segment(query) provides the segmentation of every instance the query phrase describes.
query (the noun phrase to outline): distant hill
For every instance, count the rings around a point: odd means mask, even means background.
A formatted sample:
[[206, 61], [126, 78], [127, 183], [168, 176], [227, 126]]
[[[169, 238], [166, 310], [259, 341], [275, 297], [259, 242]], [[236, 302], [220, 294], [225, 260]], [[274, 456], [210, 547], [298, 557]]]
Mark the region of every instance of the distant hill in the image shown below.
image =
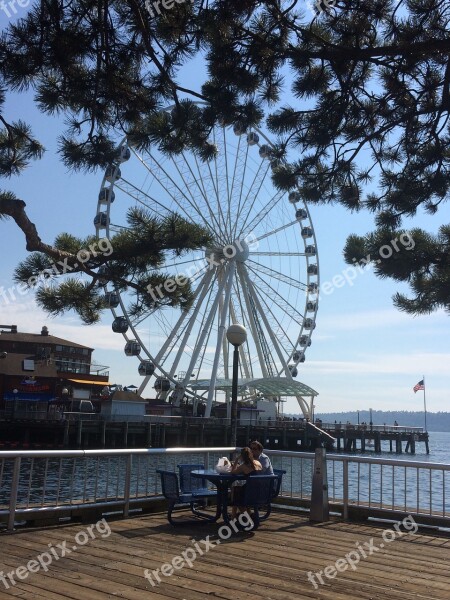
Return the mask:
[[[372, 410], [372, 421], [374, 425], [381, 425], [386, 424], [391, 426], [396, 420], [400, 426], [405, 426], [424, 427], [424, 412], [400, 411], [386, 411]], [[450, 432], [450, 412], [427, 412], [427, 427], [428, 431]], [[348, 412], [332, 413], [315, 413], [315, 418], [320, 418], [324, 423], [329, 422], [334, 423], [334, 421], [345, 423], [349, 421], [352, 423], [358, 423], [358, 417], [357, 410]], [[365, 422], [370, 423], [370, 414], [368, 410], [359, 411], [359, 417], [360, 423]]]

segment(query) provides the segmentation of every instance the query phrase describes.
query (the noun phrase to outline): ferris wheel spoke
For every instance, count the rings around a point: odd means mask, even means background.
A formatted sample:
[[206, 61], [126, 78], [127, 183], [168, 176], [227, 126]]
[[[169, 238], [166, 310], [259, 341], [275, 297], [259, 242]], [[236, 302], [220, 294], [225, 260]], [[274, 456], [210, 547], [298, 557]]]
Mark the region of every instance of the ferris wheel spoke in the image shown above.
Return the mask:
[[[192, 353], [189, 365], [187, 372], [188, 374], [192, 372], [201, 351], [204, 341], [208, 334], [209, 329], [211, 328], [214, 317], [217, 311], [218, 306], [219, 298], [223, 291], [225, 284], [225, 278], [223, 282], [219, 282], [217, 294], [214, 300], [197, 342], [197, 344]], [[187, 378], [183, 382], [183, 386], [185, 387], [188, 381]]]
[[282, 226], [277, 228], [258, 237], [253, 240], [253, 243], [258, 243], [262, 240], [267, 238], [280, 232], [291, 227], [296, 224], [298, 224], [298, 220], [296, 218], [295, 220]]
[[[183, 311], [174, 327], [173, 326], [172, 332], [162, 346], [155, 358], [155, 363], [160, 363], [168, 349], [179, 333], [182, 325], [189, 315], [189, 311]], [[193, 300], [196, 304], [194, 310], [198, 311], [202, 301], [198, 296], [203, 296], [204, 290], [208, 288], [210, 280], [213, 274], [211, 270], [210, 272], [205, 273], [202, 282], [197, 287], [195, 291]]]
[[[183, 151], [182, 156], [184, 163], [190, 174], [192, 178], [192, 181], [200, 193], [203, 198], [209, 213], [209, 218], [211, 219], [211, 223], [215, 223], [216, 227], [216, 231], [220, 231], [220, 227], [218, 222], [214, 213], [211, 209], [207, 196], [198, 183], [198, 178], [194, 174], [188, 160], [187, 160], [184, 152]], [[191, 190], [191, 186], [185, 182], [185, 186], [188, 190], [194, 203], [197, 205], [198, 203], [194, 197]], [[204, 181], [202, 177], [200, 177], [200, 181]], [[181, 172], [180, 175], [182, 177]]]
[[279, 256], [283, 257], [294, 256], [300, 257], [311, 256], [313, 255], [306, 254], [305, 252], [296, 252], [280, 251], [278, 252], [274, 251], [266, 252], [252, 251], [252, 255], [259, 256]]
[[[246, 197], [242, 204], [242, 208], [247, 207], [246, 215], [245, 218], [239, 214], [236, 219], [235, 232], [237, 232], [237, 228], [240, 227], [239, 236], [242, 240], [244, 233], [246, 226], [246, 224], [251, 215], [260, 192], [268, 173], [270, 169], [270, 164], [266, 164], [267, 168], [263, 169], [266, 161], [261, 160], [258, 169], [252, 182], [249, 187]], [[239, 219], [243, 219], [242, 225], [240, 224]]]
[[[236, 236], [236, 232], [240, 217], [242, 205], [241, 207], [243, 193], [244, 189], [245, 175], [247, 172], [247, 163], [248, 159], [249, 145], [245, 143], [245, 149], [244, 158], [239, 160], [243, 163], [242, 168], [242, 174], [240, 178], [240, 182], [239, 197], [236, 211], [235, 220], [233, 231], [233, 238], [237, 237]], [[241, 147], [241, 137], [240, 135], [238, 145], [238, 150], [236, 158], [236, 163], [239, 156], [239, 151]]]
[[234, 158], [233, 173], [231, 179], [231, 187], [229, 197], [230, 235], [233, 235], [233, 220], [235, 226], [236, 220], [235, 216], [236, 197], [239, 187], [239, 180], [242, 187], [242, 184], [245, 177], [245, 169], [243, 169], [243, 164], [241, 158], [241, 135], [238, 138], [238, 144]]
[[[232, 287], [236, 264], [233, 260], [228, 266], [227, 272], [224, 274], [223, 278], [226, 283], [222, 310], [220, 314], [220, 318], [217, 336], [217, 342], [212, 371], [209, 391], [208, 391], [206, 412], [204, 417], [209, 417], [211, 412], [213, 398], [214, 396], [220, 357], [221, 353], [220, 352], [224, 336]], [[219, 296], [220, 299], [221, 294]]]
[[304, 315], [298, 311], [295, 307], [286, 300], [285, 296], [281, 294], [274, 288], [265, 280], [261, 276], [256, 270], [248, 266], [247, 265], [248, 270], [252, 272], [260, 281], [258, 285], [262, 287], [270, 296], [269, 289], [277, 298], [276, 302], [278, 306], [282, 309], [285, 314], [300, 325], [302, 325], [304, 320]]
[[[246, 278], [244, 277], [242, 265], [238, 265], [238, 275], [247, 312], [247, 316], [258, 356], [259, 361], [261, 368], [263, 377], [268, 377], [269, 373], [261, 342], [260, 336], [254, 316], [254, 308], [251, 303]], [[245, 314], [243, 310], [241, 314]]]
[[[263, 296], [261, 296], [261, 301], [265, 308], [266, 315], [271, 315], [272, 318], [277, 327], [277, 331], [276, 336], [278, 340], [284, 335], [284, 351], [288, 350], [288, 354], [291, 354], [290, 347], [294, 348], [294, 343], [290, 340], [289, 336], [269, 305]], [[290, 318], [292, 318], [290, 313], [286, 311], [281, 307], [280, 307], [286, 315]]]
[[[226, 336], [222, 336], [222, 351], [224, 371], [224, 375], [225, 379], [229, 379], [229, 366], [228, 362], [229, 358], [228, 353], [228, 346]], [[219, 303], [219, 314], [221, 314], [223, 309], [223, 300], [221, 299]], [[229, 313], [232, 318], [232, 301], [230, 297], [230, 302]], [[233, 322], [237, 322], [234, 319]]]
[[195, 263], [198, 259], [191, 258], [184, 261], [178, 261], [173, 263], [165, 264], [163, 266], [164, 269], [166, 269], [174, 267], [179, 267], [179, 266], [184, 264], [188, 264], [192, 263], [194, 265]]
[[[250, 348], [250, 341], [248, 335], [244, 345], [238, 347], [240, 351], [242, 348], [241, 358], [241, 362], [244, 366], [245, 375], [250, 379], [254, 379], [252, 355]], [[240, 279], [238, 279], [234, 282], [236, 302], [239, 306], [241, 317], [240, 322], [244, 324], [244, 327], [249, 327], [250, 331], [253, 331], [248, 317], [246, 311], [244, 311], [243, 295], [240, 289]], [[239, 320], [237, 320], [236, 311], [232, 302], [231, 301], [231, 306], [233, 306], [233, 323], [239, 323]]]
[[[226, 234], [225, 219], [222, 208], [222, 204], [220, 201], [220, 196], [218, 184], [217, 165], [217, 159], [215, 156], [214, 161], [215, 176], [212, 171], [210, 162], [207, 162], [207, 166], [209, 174], [209, 178], [208, 182], [212, 188], [213, 192], [212, 196], [216, 198], [216, 207], [218, 212], [219, 230], [216, 234], [223, 243], [225, 239], [223, 234]], [[198, 171], [200, 176], [201, 174], [200, 169], [198, 165], [198, 159], [194, 156]], [[208, 206], [210, 204], [209, 200], [207, 199]], [[200, 177], [201, 181], [203, 179]]]
[[156, 173], [156, 176], [159, 184], [172, 199], [179, 208], [192, 220], [192, 215], [186, 209], [184, 205], [176, 195], [176, 191], [180, 196], [180, 198], [185, 200], [186, 202], [200, 218], [203, 222], [205, 227], [213, 233], [214, 233], [209, 223], [205, 218], [201, 211], [198, 208], [195, 203], [192, 203], [187, 195], [183, 191], [169, 173], [165, 170], [163, 166], [159, 165], [154, 156], [149, 152], [148, 154], [153, 162], [155, 171], [144, 161], [143, 164], [154, 177]]
[[223, 136], [223, 154], [225, 161], [225, 178], [226, 186], [227, 208], [227, 224], [229, 227], [230, 238], [231, 236], [232, 229], [231, 220], [231, 203], [232, 205], [229, 183], [230, 185], [229, 179], [228, 156], [226, 141], [225, 129], [222, 130]]
[[[242, 344], [239, 348], [241, 363], [243, 367], [244, 373], [246, 378], [253, 378], [253, 374], [251, 360], [248, 337], [245, 342], [246, 352]], [[236, 311], [234, 307], [233, 301], [234, 300], [230, 299], [230, 315], [233, 323], [238, 323], [239, 321], [237, 317]], [[234, 280], [233, 287], [235, 288], [236, 296], [241, 301], [240, 295], [238, 289], [237, 280]], [[245, 327], [247, 323], [247, 319], [242, 319], [241, 322], [243, 322]], [[241, 303], [240, 301], [241, 312], [242, 317], [244, 314]]]
[[250, 296], [253, 300], [256, 306], [261, 318], [264, 323], [267, 332], [271, 340], [279, 360], [288, 379], [293, 379], [285, 359], [283, 350], [281, 348], [268, 320], [265, 312], [260, 302], [253, 284], [248, 275], [247, 271], [243, 268], [243, 277], [247, 284]]
[[164, 211], [173, 214], [175, 212], [169, 209], [155, 198], [147, 193], [142, 191], [129, 181], [121, 176], [121, 179], [116, 182], [114, 186], [119, 189], [125, 194], [146, 208], [154, 210], [156, 206], [163, 209]]
[[251, 221], [247, 224], [248, 217], [242, 227], [240, 235], [243, 237], [252, 231], [257, 229], [260, 223], [266, 220], [269, 214], [278, 204], [286, 192], [283, 191], [276, 192], [265, 206], [261, 208]]
[[294, 279], [277, 271], [250, 259], [247, 260], [247, 261], [252, 269], [255, 269], [272, 277], [282, 282], [297, 288], [304, 292], [308, 289], [306, 284], [300, 281]]
[[[213, 333], [213, 329], [211, 327], [209, 330], [206, 338], [203, 345], [203, 350], [199, 359], [197, 363], [198, 375], [201, 373], [204, 365], [207, 366], [206, 356], [208, 349], [211, 337]], [[199, 378], [198, 376], [197, 379]]]
[[193, 328], [196, 322], [199, 311], [209, 291], [212, 292], [213, 286], [210, 285], [213, 274], [212, 270], [205, 278], [202, 287], [203, 288], [200, 294], [194, 310], [190, 316], [183, 334], [180, 334], [177, 341], [183, 336], [182, 342], [180, 343], [179, 348], [174, 360], [170, 373], [171, 376], [173, 376], [183, 355]]

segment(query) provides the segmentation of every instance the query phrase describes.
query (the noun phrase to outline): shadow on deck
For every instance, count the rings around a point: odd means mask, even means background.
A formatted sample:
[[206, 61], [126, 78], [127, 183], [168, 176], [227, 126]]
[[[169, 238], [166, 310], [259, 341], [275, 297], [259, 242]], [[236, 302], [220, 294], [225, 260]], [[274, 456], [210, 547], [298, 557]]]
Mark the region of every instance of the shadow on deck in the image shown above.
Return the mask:
[[[299, 600], [322, 598], [332, 600], [357, 599], [377, 600], [450, 599], [450, 537], [438, 532], [407, 532], [401, 524], [397, 532], [391, 524], [351, 523], [336, 519], [324, 524], [312, 525], [305, 515], [277, 510], [255, 533], [235, 533], [227, 540], [218, 538], [227, 532], [214, 525], [170, 527], [163, 513], [99, 523], [88, 532], [88, 525], [72, 524], [65, 526], [21, 530], [11, 534], [1, 533], [0, 578], [0, 599], [15, 597], [31, 600], [54, 600], [64, 598], [79, 600], [105, 600], [109, 598], [203, 600], [211, 597], [229, 600]], [[161, 583], [152, 575], [153, 584], [144, 577], [144, 569], [158, 572]], [[162, 568], [173, 575], [161, 574], [161, 568], [166, 562], [174, 566]], [[53, 561], [44, 570], [37, 558], [40, 554], [42, 563]], [[12, 572], [16, 582], [14, 586], [6, 574]], [[192, 568], [186, 565], [186, 557], [191, 559]], [[354, 569], [348, 564], [353, 559]], [[322, 571], [321, 575], [307, 576]], [[206, 536], [214, 546], [207, 544]]]

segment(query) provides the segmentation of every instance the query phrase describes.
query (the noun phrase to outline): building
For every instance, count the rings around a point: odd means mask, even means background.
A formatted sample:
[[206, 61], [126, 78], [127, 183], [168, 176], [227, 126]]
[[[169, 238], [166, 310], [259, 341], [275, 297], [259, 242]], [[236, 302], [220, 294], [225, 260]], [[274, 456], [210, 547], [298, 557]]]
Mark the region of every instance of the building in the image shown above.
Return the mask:
[[55, 418], [55, 414], [63, 408], [67, 411], [81, 400], [91, 400], [95, 408], [99, 411], [102, 397], [106, 394], [105, 386], [108, 386], [108, 367], [94, 364], [92, 360], [93, 349], [73, 342], [50, 335], [48, 329], [44, 326], [39, 334], [19, 332], [16, 325], [6, 326], [0, 324], [0, 414], [5, 418]]

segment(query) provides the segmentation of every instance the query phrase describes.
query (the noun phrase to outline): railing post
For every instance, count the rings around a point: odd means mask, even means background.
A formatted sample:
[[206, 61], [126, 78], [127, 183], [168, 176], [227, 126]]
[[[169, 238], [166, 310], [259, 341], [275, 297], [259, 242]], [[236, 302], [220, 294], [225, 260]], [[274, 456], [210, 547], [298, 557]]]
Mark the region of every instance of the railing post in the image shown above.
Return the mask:
[[328, 485], [327, 476], [326, 449], [322, 447], [318, 447], [315, 451], [314, 469], [312, 481], [311, 503], [310, 512], [310, 521], [317, 522], [324, 522], [329, 521]]
[[349, 492], [348, 469], [348, 460], [344, 458], [343, 461], [343, 517], [346, 521], [348, 518], [348, 510]]
[[124, 488], [124, 507], [123, 514], [126, 519], [129, 515], [130, 497], [131, 478], [132, 464], [132, 454], [130, 453], [127, 458], [127, 459]]
[[11, 492], [9, 508], [8, 528], [9, 532], [14, 530], [15, 515], [17, 502], [18, 490], [20, 474], [21, 457], [15, 457], [14, 462], [13, 471], [11, 485]]

